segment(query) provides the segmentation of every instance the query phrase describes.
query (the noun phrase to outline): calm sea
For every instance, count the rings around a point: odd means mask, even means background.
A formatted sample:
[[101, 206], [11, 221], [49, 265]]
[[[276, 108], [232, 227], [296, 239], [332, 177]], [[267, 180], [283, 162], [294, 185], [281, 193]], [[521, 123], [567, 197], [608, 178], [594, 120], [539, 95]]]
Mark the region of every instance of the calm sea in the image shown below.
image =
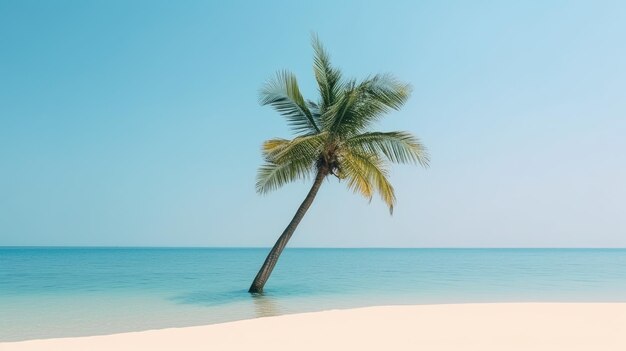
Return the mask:
[[626, 249], [286, 249], [262, 296], [250, 296], [246, 291], [269, 249], [122, 248], [0, 248], [0, 341], [101, 334], [171, 327], [180, 327], [299, 312], [374, 305], [482, 302], [558, 301], [626, 302]]

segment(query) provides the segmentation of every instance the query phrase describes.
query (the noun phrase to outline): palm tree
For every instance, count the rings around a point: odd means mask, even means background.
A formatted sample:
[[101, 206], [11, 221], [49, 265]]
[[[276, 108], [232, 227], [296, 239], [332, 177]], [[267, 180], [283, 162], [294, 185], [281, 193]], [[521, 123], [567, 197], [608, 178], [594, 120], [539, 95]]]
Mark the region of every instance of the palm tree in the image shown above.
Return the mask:
[[427, 166], [429, 161], [425, 147], [410, 133], [401, 131], [375, 132], [368, 130], [372, 123], [391, 110], [398, 110], [407, 100], [410, 94], [410, 86], [397, 80], [389, 74], [374, 75], [361, 81], [343, 79], [340, 71], [331, 65], [328, 54], [314, 34], [312, 41], [314, 52], [314, 71], [320, 96], [317, 101], [305, 100], [301, 95], [295, 75], [287, 71], [281, 71], [261, 89], [260, 105], [269, 105], [285, 117], [296, 136], [291, 140], [278, 138], [265, 141], [262, 150], [265, 162], [258, 171], [256, 189], [258, 193], [265, 194], [295, 180], [313, 178], [313, 185], [292, 219], [271, 250], [249, 289], [249, 293], [261, 293], [279, 257], [304, 215], [311, 205], [324, 179], [332, 175], [346, 182], [348, 188], [371, 200], [373, 193], [377, 192], [392, 212], [396, 199], [393, 188], [388, 179], [388, 163], [411, 163]]

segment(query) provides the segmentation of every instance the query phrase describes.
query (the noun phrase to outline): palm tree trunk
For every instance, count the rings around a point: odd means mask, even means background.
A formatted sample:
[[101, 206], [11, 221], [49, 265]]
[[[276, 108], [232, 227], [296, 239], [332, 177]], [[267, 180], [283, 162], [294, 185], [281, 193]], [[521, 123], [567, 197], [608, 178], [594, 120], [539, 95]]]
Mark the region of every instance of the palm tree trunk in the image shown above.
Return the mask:
[[293, 218], [289, 224], [285, 229], [271, 250], [249, 289], [250, 293], [263, 293], [263, 288], [276, 264], [280, 255], [303, 217], [311, 205], [322, 183], [328, 172], [322, 169], [319, 169], [314, 182], [306, 197], [296, 212]]

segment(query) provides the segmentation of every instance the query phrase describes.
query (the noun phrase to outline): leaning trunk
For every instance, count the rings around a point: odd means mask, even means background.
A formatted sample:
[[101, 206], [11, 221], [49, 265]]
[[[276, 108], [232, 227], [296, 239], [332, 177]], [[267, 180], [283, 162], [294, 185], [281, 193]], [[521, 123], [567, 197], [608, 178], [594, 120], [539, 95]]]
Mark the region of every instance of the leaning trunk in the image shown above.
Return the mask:
[[271, 250], [249, 289], [249, 293], [261, 293], [263, 288], [276, 264], [280, 255], [294, 232], [299, 223], [311, 205], [323, 181], [327, 174], [325, 171], [320, 169], [317, 174], [313, 185], [291, 221], [285, 229]]

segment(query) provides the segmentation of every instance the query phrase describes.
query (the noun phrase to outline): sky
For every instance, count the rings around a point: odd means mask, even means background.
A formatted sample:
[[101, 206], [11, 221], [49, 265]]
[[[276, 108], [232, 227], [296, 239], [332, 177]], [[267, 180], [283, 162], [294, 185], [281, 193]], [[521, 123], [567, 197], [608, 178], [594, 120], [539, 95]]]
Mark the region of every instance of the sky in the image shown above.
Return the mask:
[[433, 162], [428, 170], [404, 165], [394, 166], [390, 175], [399, 199], [392, 217], [377, 197], [370, 203], [333, 179], [327, 180], [289, 244], [294, 247], [626, 247], [626, 2], [620, 1], [262, 1], [56, 1], [0, 0], [0, 246], [166, 246], [269, 247], [275, 242], [311, 186], [300, 181], [263, 196], [255, 193], [256, 168], [261, 164], [260, 145], [266, 138], [291, 136], [283, 117], [258, 103], [259, 89], [277, 70], [288, 69], [297, 75], [305, 97], [316, 98], [310, 34], [316, 32], [345, 76], [363, 78], [369, 74], [388, 72], [413, 85], [412, 97], [401, 111], [391, 113], [374, 128], [381, 130], [407, 130], [417, 135], [428, 148]]

